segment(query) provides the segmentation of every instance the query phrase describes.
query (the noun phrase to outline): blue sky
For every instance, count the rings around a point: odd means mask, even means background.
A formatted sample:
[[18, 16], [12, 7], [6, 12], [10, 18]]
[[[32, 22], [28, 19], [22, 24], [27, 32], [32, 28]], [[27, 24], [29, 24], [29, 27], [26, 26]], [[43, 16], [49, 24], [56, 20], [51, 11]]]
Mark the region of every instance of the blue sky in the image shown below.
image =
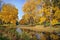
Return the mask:
[[3, 0], [3, 2], [8, 3], [9, 3], [16, 6], [17, 9], [18, 7], [18, 14], [19, 12], [18, 16], [19, 20], [21, 19], [24, 13], [23, 14], [22, 7], [25, 2], [25, 0]]

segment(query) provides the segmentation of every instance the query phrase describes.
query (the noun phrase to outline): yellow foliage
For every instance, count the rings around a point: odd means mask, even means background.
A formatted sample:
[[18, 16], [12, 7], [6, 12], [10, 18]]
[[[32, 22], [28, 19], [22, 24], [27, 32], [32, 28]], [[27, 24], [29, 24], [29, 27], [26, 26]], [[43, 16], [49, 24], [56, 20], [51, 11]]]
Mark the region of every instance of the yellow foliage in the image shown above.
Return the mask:
[[10, 4], [4, 4], [2, 7], [2, 13], [3, 11], [6, 15], [7, 12], [7, 14], [11, 14], [14, 15], [12, 14], [17, 15], [18, 13], [18, 9], [14, 6]]
[[23, 19], [21, 19], [19, 23], [21, 24], [25, 24], [26, 21]]
[[58, 20], [57, 19], [53, 19], [51, 22], [52, 25], [54, 25], [58, 23]]
[[16, 24], [16, 20], [12, 19], [14, 20], [11, 20], [12, 25], [13, 24]]
[[41, 14], [45, 11], [42, 9], [41, 9], [39, 10], [39, 14]]
[[51, 15], [50, 10], [50, 8], [46, 9], [48, 8], [43, 8], [39, 10], [39, 14], [45, 13], [43, 14], [46, 16], [50, 16]]
[[41, 0], [38, 0], [34, 3], [36, 3], [36, 5], [40, 4]]
[[[13, 6], [10, 4], [4, 4], [2, 7], [2, 11], [0, 13], [1, 13], [0, 16], [0, 20], [1, 18], [3, 22], [4, 21], [5, 23], [9, 23], [8, 22], [15, 24], [16, 22], [17, 17], [18, 19], [18, 9], [14, 6]], [[12, 21], [13, 22], [11, 22], [11, 21]]]
[[60, 10], [57, 10], [54, 15], [55, 16], [59, 19], [60, 17]]
[[[25, 18], [25, 20], [28, 20], [30, 18], [31, 15], [34, 18], [34, 20], [37, 20], [38, 17], [42, 17], [40, 18], [40, 24], [46, 21], [46, 19], [48, 19], [47, 21], [49, 21], [50, 22], [50, 20], [52, 20], [51, 22], [52, 25], [56, 24], [60, 18], [60, 8], [58, 6], [55, 6], [57, 3], [56, 4], [53, 3], [53, 1], [55, 2], [54, 0], [52, 1], [52, 5], [51, 2], [47, 0], [29, 0], [29, 1], [26, 1], [26, 3], [24, 4], [24, 6], [23, 6], [23, 11], [25, 13], [25, 15], [23, 19]], [[26, 15], [26, 13], [30, 15]], [[52, 19], [53, 19], [53, 20]], [[57, 20], [56, 20], [57, 19]]]
[[46, 16], [45, 18], [44, 16], [40, 18], [40, 23], [39, 21], [40, 24], [46, 21]]

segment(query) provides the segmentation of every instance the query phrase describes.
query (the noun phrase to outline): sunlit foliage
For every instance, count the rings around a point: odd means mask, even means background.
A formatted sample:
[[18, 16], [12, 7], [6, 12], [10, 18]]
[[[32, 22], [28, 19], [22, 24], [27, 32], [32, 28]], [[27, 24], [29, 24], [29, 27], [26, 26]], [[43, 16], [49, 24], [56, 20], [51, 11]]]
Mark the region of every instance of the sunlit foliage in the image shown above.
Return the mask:
[[[27, 16], [24, 16], [26, 17], [22, 19], [28, 20], [28, 19], [32, 21], [32, 19], [34, 23], [36, 23], [37, 18], [40, 18], [37, 20], [41, 20], [37, 23], [41, 23], [40, 24], [48, 21], [51, 25], [54, 25], [58, 23], [59, 21], [60, 23], [59, 19], [60, 21], [60, 5], [59, 7], [60, 3], [60, 0], [26, 0], [26, 2], [23, 7], [23, 11], [25, 14], [29, 14], [27, 19]], [[30, 18], [31, 16], [32, 18], [31, 20]]]
[[0, 13], [0, 18], [3, 22], [4, 23], [9, 23], [16, 24], [16, 22], [18, 18], [18, 9], [14, 6], [10, 4], [3, 4], [2, 9]]

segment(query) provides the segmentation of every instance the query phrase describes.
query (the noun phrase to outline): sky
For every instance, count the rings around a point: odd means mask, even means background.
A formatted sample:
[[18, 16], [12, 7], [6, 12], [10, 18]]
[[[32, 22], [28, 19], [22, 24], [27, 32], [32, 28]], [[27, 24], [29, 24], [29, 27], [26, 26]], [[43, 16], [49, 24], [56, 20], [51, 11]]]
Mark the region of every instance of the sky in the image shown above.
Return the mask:
[[18, 15], [19, 21], [21, 19], [24, 14], [22, 10], [23, 5], [25, 2], [25, 0], [3, 0], [4, 3], [9, 3], [15, 6], [18, 10]]

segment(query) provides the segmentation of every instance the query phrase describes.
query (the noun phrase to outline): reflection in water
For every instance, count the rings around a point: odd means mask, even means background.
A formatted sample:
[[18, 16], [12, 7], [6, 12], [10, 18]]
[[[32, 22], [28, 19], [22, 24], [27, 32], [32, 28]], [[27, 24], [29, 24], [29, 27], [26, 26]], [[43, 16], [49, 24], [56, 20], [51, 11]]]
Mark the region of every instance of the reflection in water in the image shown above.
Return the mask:
[[40, 39], [40, 37], [39, 33], [36, 33], [35, 35], [38, 40]]
[[22, 31], [18, 26], [16, 30], [19, 34], [22, 34]]

